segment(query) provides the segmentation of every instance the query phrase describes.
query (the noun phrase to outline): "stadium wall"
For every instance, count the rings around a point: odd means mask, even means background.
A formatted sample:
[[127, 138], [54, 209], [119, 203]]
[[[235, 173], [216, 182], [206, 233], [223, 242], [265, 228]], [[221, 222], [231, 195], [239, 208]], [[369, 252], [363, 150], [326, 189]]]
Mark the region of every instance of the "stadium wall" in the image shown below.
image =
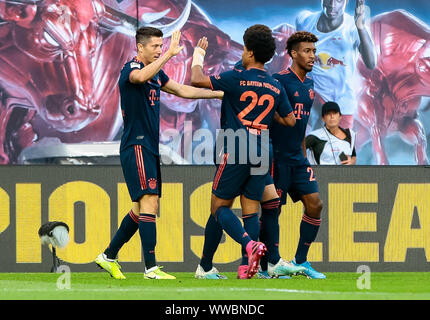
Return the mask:
[[[430, 266], [430, 168], [422, 166], [364, 166], [348, 167], [326, 166], [314, 168], [324, 206], [320, 231], [310, 250], [309, 259], [321, 271], [344, 271], [355, 272], [360, 265], [366, 265], [373, 271], [428, 271]], [[48, 272], [52, 264], [52, 256], [47, 246], [42, 247], [37, 232], [42, 223], [56, 220], [65, 221], [70, 227], [70, 243], [66, 248], [57, 250], [59, 257], [75, 272], [90, 272], [98, 270], [92, 262], [97, 255], [105, 249], [123, 217], [130, 209], [131, 204], [120, 166], [0, 166], [0, 272]], [[163, 180], [163, 193], [160, 203], [160, 212], [157, 222], [157, 262], [172, 272], [195, 271], [203, 247], [203, 234], [210, 207], [211, 182], [214, 172], [214, 166], [166, 166], [162, 168]], [[303, 209], [301, 203], [293, 204], [289, 198], [280, 218], [281, 233], [280, 250], [283, 257], [293, 259], [299, 234], [299, 225]], [[215, 262], [221, 271], [236, 271], [240, 255], [240, 247], [228, 236], [223, 239], [215, 258]], [[119, 257], [125, 272], [141, 272], [143, 268], [139, 237], [137, 233], [121, 250]], [[234, 205], [235, 210], [239, 208], [238, 200]]]

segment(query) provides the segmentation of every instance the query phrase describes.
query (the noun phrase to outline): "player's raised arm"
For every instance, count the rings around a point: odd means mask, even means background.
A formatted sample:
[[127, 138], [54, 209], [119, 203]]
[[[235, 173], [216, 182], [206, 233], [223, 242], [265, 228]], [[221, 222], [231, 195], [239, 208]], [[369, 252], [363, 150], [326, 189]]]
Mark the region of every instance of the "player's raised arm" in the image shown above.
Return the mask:
[[171, 79], [160, 89], [168, 93], [170, 93], [183, 98], [196, 99], [222, 99], [224, 95], [224, 91], [215, 91], [198, 88], [191, 86], [181, 84]]
[[142, 43], [138, 43], [138, 50], [145, 51], [146, 54], [153, 54], [156, 59], [148, 64], [140, 70], [133, 70], [130, 74], [129, 78], [130, 82], [136, 84], [140, 83], [144, 83], [149, 80], [153, 78], [172, 57], [177, 55], [184, 47], [179, 45], [180, 38], [182, 33], [178, 30], [173, 32], [171, 37], [169, 49], [159, 58], [157, 56], [161, 55], [162, 45], [162, 38], [153, 38], [148, 42], [144, 44]]
[[203, 71], [203, 67], [204, 57], [206, 53], [206, 50], [208, 46], [208, 41], [205, 36], [198, 41], [197, 45], [194, 50], [192, 63], [191, 70], [191, 84], [196, 87], [203, 88], [212, 88], [209, 76], [205, 75]]

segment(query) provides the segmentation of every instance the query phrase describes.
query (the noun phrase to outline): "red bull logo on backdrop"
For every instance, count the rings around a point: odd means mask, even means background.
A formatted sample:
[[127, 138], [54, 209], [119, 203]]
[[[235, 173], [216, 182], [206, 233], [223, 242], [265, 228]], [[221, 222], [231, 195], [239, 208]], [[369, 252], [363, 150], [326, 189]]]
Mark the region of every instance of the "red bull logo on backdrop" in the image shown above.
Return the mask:
[[316, 60], [316, 64], [321, 66], [324, 69], [329, 69], [333, 68], [337, 66], [341, 66], [346, 67], [346, 64], [341, 60], [339, 60], [334, 57], [333, 57], [326, 53], [321, 53], [317, 55]]

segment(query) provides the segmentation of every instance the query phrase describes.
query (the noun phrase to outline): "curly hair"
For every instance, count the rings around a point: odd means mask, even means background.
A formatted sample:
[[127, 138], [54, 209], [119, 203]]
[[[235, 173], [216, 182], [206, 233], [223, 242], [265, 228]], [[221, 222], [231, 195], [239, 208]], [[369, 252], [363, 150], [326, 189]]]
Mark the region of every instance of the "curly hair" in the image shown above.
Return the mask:
[[263, 64], [270, 60], [273, 56], [275, 52], [276, 46], [275, 40], [272, 34], [272, 30], [268, 26], [260, 24], [256, 24], [246, 29], [243, 38], [244, 43], [246, 48], [254, 53], [255, 60]]
[[302, 42], [309, 42], [314, 43], [318, 41], [319, 39], [313, 34], [309, 32], [305, 31], [299, 31], [294, 33], [288, 38], [286, 46], [286, 50], [291, 57], [291, 52], [292, 50], [296, 50], [298, 44]]

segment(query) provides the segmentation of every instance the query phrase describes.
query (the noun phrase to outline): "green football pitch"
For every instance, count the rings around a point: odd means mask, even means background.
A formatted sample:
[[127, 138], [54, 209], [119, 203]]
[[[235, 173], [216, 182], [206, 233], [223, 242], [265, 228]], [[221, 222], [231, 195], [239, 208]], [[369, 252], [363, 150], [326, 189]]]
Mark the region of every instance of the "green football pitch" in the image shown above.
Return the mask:
[[[196, 280], [193, 273], [171, 273], [178, 278], [174, 280], [144, 280], [142, 273], [126, 273], [127, 280], [113, 280], [106, 272], [82, 273], [75, 273], [71, 272], [68, 280], [63, 273], [0, 273], [0, 300], [99, 300], [123, 300], [239, 300], [309, 300], [313, 299], [330, 300], [430, 300], [430, 273], [405, 272], [385, 273], [372, 272], [366, 282], [362, 282], [361, 274], [353, 273], [326, 273], [328, 279], [322, 280], [311, 280], [301, 276], [295, 276], [290, 279], [259, 279], [241, 280], [235, 279], [236, 273], [224, 273], [230, 279], [224, 280]], [[365, 283], [369, 287], [360, 289]]]

